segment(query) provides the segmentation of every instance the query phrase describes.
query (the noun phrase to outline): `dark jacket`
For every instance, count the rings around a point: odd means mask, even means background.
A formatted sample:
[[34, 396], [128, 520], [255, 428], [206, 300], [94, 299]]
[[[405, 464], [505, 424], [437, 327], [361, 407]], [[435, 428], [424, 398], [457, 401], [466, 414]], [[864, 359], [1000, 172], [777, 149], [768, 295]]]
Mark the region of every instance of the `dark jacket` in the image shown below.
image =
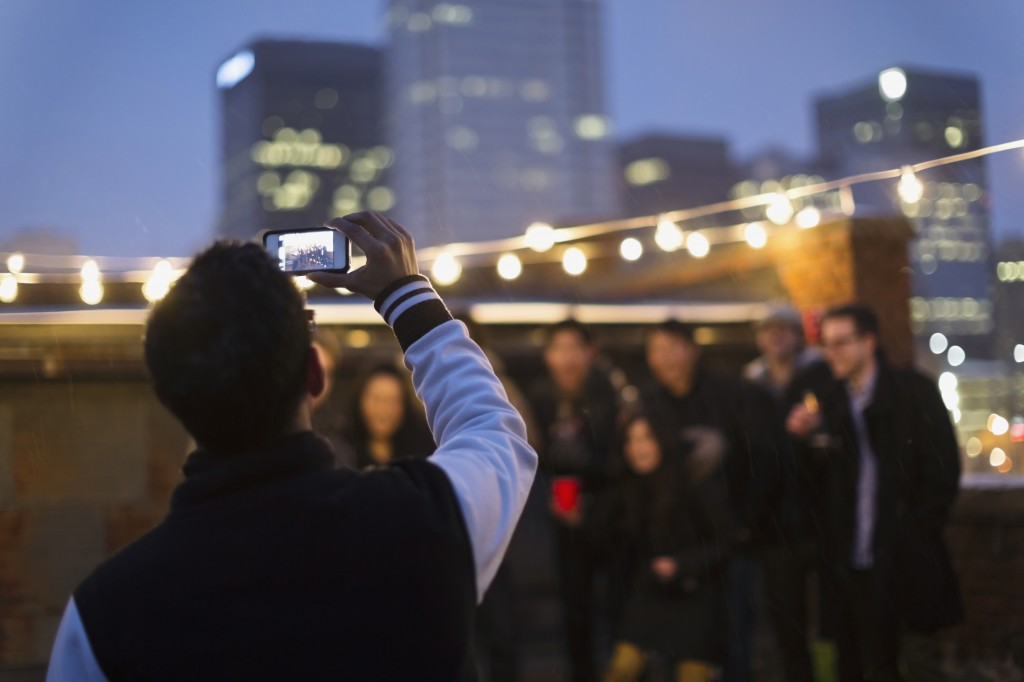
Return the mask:
[[714, 430], [724, 438], [724, 472], [738, 540], [766, 543], [778, 542], [784, 522], [783, 495], [783, 472], [789, 465], [791, 454], [777, 414], [777, 407], [769, 395], [757, 386], [698, 366], [691, 391], [686, 396], [676, 396], [655, 382], [643, 392], [643, 403], [674, 426], [680, 445], [680, 452], [685, 452], [692, 440], [688, 433], [693, 427], [706, 427]]
[[[875, 534], [873, 538], [874, 572], [884, 595], [890, 597], [909, 630], [928, 632], [959, 623], [963, 615], [958, 585], [942, 534], [957, 493], [961, 468], [958, 446], [949, 416], [934, 382], [913, 370], [899, 369], [880, 362], [873, 396], [864, 414], [870, 444], [878, 462]], [[845, 384], [819, 378], [816, 394], [820, 404], [828, 446], [802, 449], [799, 461], [805, 480], [819, 486], [817, 511], [822, 517], [816, 520], [821, 530], [825, 557], [840, 575], [851, 566], [856, 529], [857, 486], [859, 467], [858, 443]]]

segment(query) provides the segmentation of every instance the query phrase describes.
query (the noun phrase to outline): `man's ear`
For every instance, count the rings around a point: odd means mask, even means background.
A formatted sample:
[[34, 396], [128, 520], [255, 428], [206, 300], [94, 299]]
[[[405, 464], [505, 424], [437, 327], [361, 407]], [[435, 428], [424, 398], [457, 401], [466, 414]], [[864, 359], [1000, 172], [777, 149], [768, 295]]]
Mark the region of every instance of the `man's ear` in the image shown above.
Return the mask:
[[327, 386], [325, 371], [318, 352], [315, 347], [311, 346], [307, 349], [306, 368], [306, 390], [310, 397], [317, 398], [323, 394]]

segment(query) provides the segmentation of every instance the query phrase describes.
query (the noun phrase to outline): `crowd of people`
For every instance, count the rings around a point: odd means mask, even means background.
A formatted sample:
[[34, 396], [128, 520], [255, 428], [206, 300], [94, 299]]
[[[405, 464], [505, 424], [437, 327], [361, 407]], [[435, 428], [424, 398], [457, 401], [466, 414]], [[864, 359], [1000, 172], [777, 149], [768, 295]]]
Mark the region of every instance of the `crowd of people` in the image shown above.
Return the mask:
[[[755, 336], [761, 355], [737, 377], [709, 368], [693, 327], [672, 319], [645, 330], [646, 375], [631, 392], [610, 380], [589, 327], [570, 319], [546, 329], [541, 380], [520, 390], [481, 335], [456, 321], [418, 268], [408, 231], [381, 214], [363, 213], [329, 221], [367, 255], [366, 265], [350, 273], [312, 274], [316, 282], [368, 296], [400, 342], [407, 370], [378, 365], [364, 372], [344, 420], [326, 406], [339, 348], [328, 336], [312, 334], [300, 295], [272, 257], [255, 245], [218, 244], [199, 255], [147, 321], [145, 355], [155, 392], [196, 441], [165, 521], [100, 566], [77, 587], [68, 603], [51, 659], [49, 679], [476, 679], [480, 659], [485, 680], [517, 680], [516, 587], [505, 554], [528, 500], [537, 500], [551, 536], [566, 654], [572, 682], [641, 680], [651, 667], [671, 670], [675, 681], [750, 680], [755, 585], [763, 584], [763, 609], [771, 623], [787, 681], [815, 680], [808, 648], [811, 636], [833, 641], [838, 652], [834, 675], [842, 682], [942, 680], [938, 633], [962, 619], [962, 605], [942, 533], [958, 488], [961, 463], [951, 422], [933, 380], [885, 360], [877, 317], [863, 304], [839, 306], [822, 315], [819, 348], [806, 348], [799, 315], [780, 308], [759, 323]], [[811, 575], [818, 586], [812, 610], [807, 599]]]
[[[502, 371], [499, 357], [487, 354], [525, 420], [541, 462], [533, 496], [542, 498], [558, 589], [564, 648], [572, 682], [639, 680], [651, 665], [674, 670], [675, 680], [751, 681], [755, 624], [767, 623], [784, 679], [795, 682], [815, 681], [811, 642], [825, 642], [823, 663], [841, 681], [941, 679], [936, 632], [960, 619], [957, 588], [941, 538], [942, 527], [956, 493], [959, 471], [958, 449], [946, 411], [932, 382], [914, 372], [889, 366], [880, 347], [878, 321], [868, 307], [853, 304], [830, 310], [820, 322], [821, 345], [806, 344], [803, 317], [794, 309], [778, 305], [753, 330], [759, 354], [737, 377], [709, 368], [691, 326], [671, 319], [645, 331], [646, 376], [634, 378], [639, 391], [614, 385], [589, 326], [570, 319], [545, 329], [542, 378], [521, 388]], [[396, 456], [428, 455], [434, 446], [412, 401], [412, 392], [393, 365], [367, 371], [356, 390], [340, 448], [342, 466], [382, 465], [390, 460], [368, 454], [372, 433], [385, 433]], [[479, 612], [477, 647], [489, 680], [519, 679], [516, 584], [503, 564]], [[370, 389], [376, 383], [385, 384], [391, 397], [390, 417], [374, 416]], [[482, 331], [466, 319], [478, 342]]]

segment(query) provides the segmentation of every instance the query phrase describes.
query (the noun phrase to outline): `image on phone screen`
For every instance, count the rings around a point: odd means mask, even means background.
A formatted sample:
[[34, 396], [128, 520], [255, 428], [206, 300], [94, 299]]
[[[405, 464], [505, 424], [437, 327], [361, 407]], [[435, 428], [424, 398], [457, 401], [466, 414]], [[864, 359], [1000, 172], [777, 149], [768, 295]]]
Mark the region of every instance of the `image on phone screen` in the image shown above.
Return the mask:
[[278, 251], [277, 255], [282, 269], [286, 272], [321, 270], [333, 268], [335, 260], [334, 247], [334, 230], [329, 230], [288, 233], [282, 233], [279, 237]]

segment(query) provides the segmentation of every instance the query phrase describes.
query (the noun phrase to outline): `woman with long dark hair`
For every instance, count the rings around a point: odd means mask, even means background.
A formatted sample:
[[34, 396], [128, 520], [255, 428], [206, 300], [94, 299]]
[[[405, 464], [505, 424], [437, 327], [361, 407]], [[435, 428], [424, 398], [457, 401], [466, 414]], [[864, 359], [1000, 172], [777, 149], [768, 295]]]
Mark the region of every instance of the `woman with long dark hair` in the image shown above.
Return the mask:
[[632, 410], [622, 416], [614, 463], [620, 470], [607, 507], [606, 525], [615, 552], [628, 561], [630, 575], [621, 622], [616, 630], [613, 655], [604, 679], [608, 682], [623, 682], [641, 679], [651, 652], [671, 662], [678, 682], [704, 682], [714, 679], [725, 656], [727, 634], [724, 562], [727, 556], [731, 519], [721, 469], [708, 472], [687, 463], [691, 450], [710, 446], [688, 440], [683, 450], [669, 426], [643, 410]]
[[382, 466], [404, 457], [426, 457], [434, 451], [435, 445], [408, 382], [399, 369], [389, 363], [373, 367], [359, 382], [352, 401], [345, 436], [347, 444], [351, 450], [343, 458], [348, 464], [360, 469], [370, 466]]

